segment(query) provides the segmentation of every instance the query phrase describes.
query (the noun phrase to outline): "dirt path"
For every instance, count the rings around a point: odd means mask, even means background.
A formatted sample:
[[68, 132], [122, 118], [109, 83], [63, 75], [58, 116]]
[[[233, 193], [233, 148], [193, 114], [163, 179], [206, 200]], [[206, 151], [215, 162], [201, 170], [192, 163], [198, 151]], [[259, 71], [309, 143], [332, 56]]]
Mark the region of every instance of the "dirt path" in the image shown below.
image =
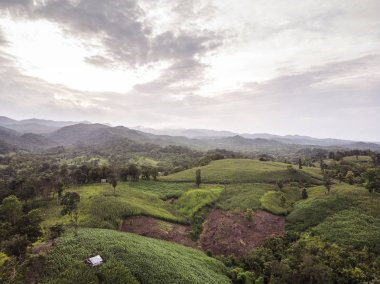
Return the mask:
[[128, 218], [124, 220], [121, 228], [122, 231], [134, 233], [144, 236], [175, 242], [184, 245], [192, 247], [197, 247], [196, 243], [192, 241], [189, 235], [191, 230], [190, 226], [181, 225], [167, 222], [156, 219], [151, 217], [143, 216], [134, 216]]
[[267, 212], [259, 210], [254, 212], [253, 221], [250, 222], [245, 219], [243, 213], [235, 214], [217, 209], [211, 211], [204, 225], [203, 231], [200, 237], [200, 242], [201, 246], [205, 251], [209, 251], [215, 255], [229, 255], [242, 256], [263, 243], [266, 239], [280, 235], [284, 232], [285, 226], [285, 218], [282, 216], [277, 216]]

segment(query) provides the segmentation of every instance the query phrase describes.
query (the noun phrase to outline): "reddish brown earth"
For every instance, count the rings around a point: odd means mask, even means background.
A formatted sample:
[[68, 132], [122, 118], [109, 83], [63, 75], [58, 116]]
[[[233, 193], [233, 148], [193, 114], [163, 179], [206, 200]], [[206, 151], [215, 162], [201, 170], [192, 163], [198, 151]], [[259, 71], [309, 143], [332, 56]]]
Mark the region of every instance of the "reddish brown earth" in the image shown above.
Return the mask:
[[176, 224], [163, 221], [151, 217], [143, 216], [134, 216], [128, 218], [124, 220], [121, 229], [122, 231], [129, 232], [149, 237], [170, 241], [178, 243], [184, 245], [192, 247], [196, 247], [196, 243], [192, 241], [189, 235], [191, 231], [191, 227], [183, 225]]
[[252, 250], [256, 247], [261, 245], [266, 239], [283, 234], [285, 227], [285, 218], [282, 216], [277, 216], [267, 212], [259, 210], [254, 212], [253, 217], [253, 221], [247, 221], [244, 217], [244, 213], [236, 214], [216, 209], [211, 211], [203, 227], [203, 231], [200, 237], [200, 244], [203, 250], [211, 252], [214, 255], [229, 255], [242, 256]]

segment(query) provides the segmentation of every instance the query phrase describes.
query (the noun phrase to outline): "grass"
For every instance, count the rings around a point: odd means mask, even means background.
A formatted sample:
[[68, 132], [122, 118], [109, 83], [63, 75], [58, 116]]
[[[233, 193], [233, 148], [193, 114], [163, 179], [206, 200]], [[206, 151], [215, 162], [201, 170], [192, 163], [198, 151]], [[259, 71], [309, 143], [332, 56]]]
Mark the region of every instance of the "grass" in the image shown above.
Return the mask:
[[219, 199], [217, 203], [217, 207], [224, 210], [239, 210], [243, 211], [248, 208], [255, 210], [261, 208], [261, 204], [260, 199], [263, 195], [269, 191], [275, 191], [277, 187], [273, 185], [269, 184], [257, 183], [251, 184], [228, 184], [225, 189], [221, 194]]
[[[50, 265], [47, 270], [47, 274], [41, 283], [98, 283], [101, 277], [105, 283], [224, 283], [231, 283], [225, 274], [226, 269], [220, 261], [209, 257], [201, 251], [164, 241], [152, 239], [132, 234], [102, 229], [79, 229], [78, 237], [68, 234], [59, 240], [52, 252], [47, 255]], [[84, 263], [84, 259], [99, 254], [104, 260], [104, 264], [97, 267], [90, 267]]]
[[313, 232], [318, 234], [330, 241], [348, 245], [353, 245], [354, 247], [361, 248], [365, 246], [371, 250], [380, 253], [380, 219], [372, 217], [357, 211], [358, 210], [343, 210], [325, 219], [325, 221], [312, 229]]
[[[79, 221], [84, 226], [108, 228], [113, 228], [117, 229], [121, 223], [124, 216], [129, 215], [145, 215], [154, 217], [165, 220], [177, 222], [184, 222], [185, 220], [180, 214], [176, 213], [172, 207], [164, 201], [159, 198], [160, 194], [156, 194], [152, 193], [148, 190], [142, 190], [131, 187], [126, 183], [119, 183], [116, 188], [116, 193], [114, 196], [112, 186], [108, 184], [94, 184], [71, 188], [65, 191], [74, 191], [80, 194], [81, 200], [79, 205], [80, 217]], [[62, 217], [60, 214], [61, 207], [53, 200], [46, 209], [43, 226], [49, 226], [59, 222], [67, 224], [71, 221], [68, 216]]]
[[1, 252], [0, 253], [0, 268], [5, 262], [5, 261], [9, 259], [9, 258], [5, 253]]
[[179, 198], [182, 194], [185, 191], [195, 187], [194, 183], [178, 183], [168, 182], [146, 181], [140, 181], [138, 182], [129, 182], [128, 185], [130, 188], [137, 189], [141, 191], [157, 194], [156, 195], [160, 198], [165, 200], [171, 198]]
[[359, 157], [353, 156], [346, 156], [348, 157], [344, 157], [343, 160], [349, 162], [353, 162], [366, 163], [370, 163], [372, 162], [372, 158], [369, 156], [357, 156]]
[[[261, 208], [266, 210], [274, 214], [279, 215], [286, 215], [292, 210], [294, 202], [300, 199], [300, 191], [298, 187], [288, 187], [278, 191], [271, 191], [267, 192], [260, 198]], [[285, 198], [285, 204], [281, 204], [281, 198], [282, 194]]]
[[223, 186], [209, 186], [205, 185], [201, 187], [203, 188], [189, 190], [182, 194], [182, 195], [177, 201], [175, 205], [177, 211], [184, 215], [186, 217], [190, 219], [198, 210], [205, 206], [214, 202], [218, 199], [220, 195], [223, 190]]
[[298, 201], [295, 205], [293, 211], [288, 215], [289, 227], [298, 231], [302, 231], [310, 227], [315, 226], [323, 222], [325, 218], [329, 217], [343, 210], [350, 209], [359, 209], [362, 213], [376, 218], [380, 218], [380, 194], [376, 193], [369, 193], [365, 188], [343, 183], [332, 186], [330, 194], [326, 194], [324, 186], [319, 186], [308, 189], [309, 199]]
[[208, 165], [190, 169], [169, 175], [170, 176], [160, 177], [160, 180], [166, 181], [191, 182], [195, 180], [195, 171], [201, 168], [202, 182], [207, 183], [274, 183], [278, 180], [282, 180], [286, 182], [297, 181], [301, 181], [313, 184], [322, 184], [322, 178], [315, 170], [305, 167], [301, 170], [295, 169], [291, 171], [287, 170], [288, 164], [276, 162], [265, 162], [256, 160], [242, 159], [226, 159], [222, 160], [214, 161]]

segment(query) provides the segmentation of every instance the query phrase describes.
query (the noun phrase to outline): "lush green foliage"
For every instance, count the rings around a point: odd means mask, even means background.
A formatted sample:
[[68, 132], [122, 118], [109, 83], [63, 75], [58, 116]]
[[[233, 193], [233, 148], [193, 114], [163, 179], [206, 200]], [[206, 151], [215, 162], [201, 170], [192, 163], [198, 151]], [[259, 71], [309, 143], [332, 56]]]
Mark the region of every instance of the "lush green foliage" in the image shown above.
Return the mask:
[[294, 202], [300, 199], [301, 197], [300, 191], [298, 187], [288, 187], [281, 190], [275, 191], [270, 191], [265, 193], [260, 199], [261, 207], [266, 210], [273, 213], [273, 214], [284, 215], [288, 214], [292, 209]]
[[[121, 278], [127, 276], [125, 280], [117, 283], [135, 283], [136, 280], [143, 283], [229, 283], [229, 279], [224, 275], [225, 269], [222, 263], [207, 256], [201, 251], [168, 242], [147, 238], [131, 234], [102, 229], [80, 229], [78, 237], [74, 237], [69, 234], [59, 240], [54, 249], [48, 256], [49, 266], [47, 270], [47, 274], [41, 283], [98, 283], [99, 275], [108, 279], [108, 283], [113, 283], [110, 277]], [[104, 260], [104, 264], [97, 267], [90, 267], [84, 263], [84, 259], [99, 254]]]
[[333, 283], [377, 283], [380, 278], [380, 272], [378, 268], [380, 264], [380, 257], [370, 252], [366, 249], [360, 250], [356, 250], [351, 247], [333, 244], [324, 240], [317, 236], [311, 236], [305, 233], [300, 239], [295, 241], [294, 236], [288, 235], [281, 238], [277, 238], [269, 240], [261, 247], [252, 252], [243, 259], [243, 266], [246, 270], [253, 271], [257, 278], [263, 277], [266, 283], [287, 283], [291, 284], [312, 283], [320, 284]]
[[360, 248], [367, 247], [371, 250], [380, 253], [380, 219], [372, 217], [357, 211], [358, 210], [343, 210], [326, 219], [320, 224], [312, 229], [312, 231], [322, 236], [330, 241], [348, 245], [352, 245]]
[[[80, 213], [79, 220], [82, 226], [109, 228], [117, 229], [121, 223], [124, 216], [137, 215], [141, 214], [156, 217], [161, 219], [184, 223], [185, 219], [175, 212], [168, 203], [162, 200], [155, 194], [150, 192], [150, 190], [141, 190], [132, 188], [126, 183], [119, 182], [116, 194], [115, 196], [111, 184], [96, 184], [80, 186], [81, 187], [70, 188], [70, 191], [77, 192], [81, 197], [81, 201], [79, 204], [79, 209]], [[45, 220], [43, 223], [46, 227], [52, 225], [62, 220], [64, 223], [68, 223], [69, 218], [63, 218], [59, 215], [60, 207], [55, 201], [52, 201], [46, 211]]]
[[223, 190], [223, 186], [208, 186], [206, 185], [199, 189], [193, 189], [186, 192], [178, 199], [175, 206], [177, 211], [181, 213], [188, 218], [191, 218], [198, 210], [207, 205], [216, 201]]
[[[286, 182], [295, 181], [300, 181], [312, 184], [321, 184], [321, 177], [316, 175], [315, 171], [313, 176], [307, 172], [307, 168], [300, 170], [295, 169], [291, 170], [288, 169], [289, 164], [274, 162], [265, 162], [257, 160], [239, 159], [225, 159], [223, 160], [213, 161], [208, 165], [200, 167], [202, 174], [202, 182], [207, 183], [243, 183], [254, 182], [258, 183], [263, 182], [268, 182], [273, 183], [278, 180], [282, 180]], [[198, 168], [194, 168], [160, 178], [161, 180], [170, 181], [195, 181], [195, 173]]]
[[226, 185], [225, 190], [221, 194], [219, 199], [217, 203], [217, 207], [226, 210], [233, 210], [237, 209], [241, 210], [245, 210], [246, 208], [257, 209], [261, 208], [261, 204], [260, 199], [266, 192], [271, 191], [276, 191], [276, 186], [269, 184], [257, 183], [247, 184], [230, 184]]

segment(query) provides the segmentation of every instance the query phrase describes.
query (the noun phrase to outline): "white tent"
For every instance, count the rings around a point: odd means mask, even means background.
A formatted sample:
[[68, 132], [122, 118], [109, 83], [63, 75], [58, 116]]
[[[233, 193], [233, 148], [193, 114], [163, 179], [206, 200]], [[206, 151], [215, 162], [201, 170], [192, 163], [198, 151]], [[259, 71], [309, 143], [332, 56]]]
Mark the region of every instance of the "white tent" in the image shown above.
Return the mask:
[[103, 260], [100, 255], [97, 255], [93, 257], [87, 259], [87, 261], [90, 265], [95, 266], [99, 265], [103, 263]]

